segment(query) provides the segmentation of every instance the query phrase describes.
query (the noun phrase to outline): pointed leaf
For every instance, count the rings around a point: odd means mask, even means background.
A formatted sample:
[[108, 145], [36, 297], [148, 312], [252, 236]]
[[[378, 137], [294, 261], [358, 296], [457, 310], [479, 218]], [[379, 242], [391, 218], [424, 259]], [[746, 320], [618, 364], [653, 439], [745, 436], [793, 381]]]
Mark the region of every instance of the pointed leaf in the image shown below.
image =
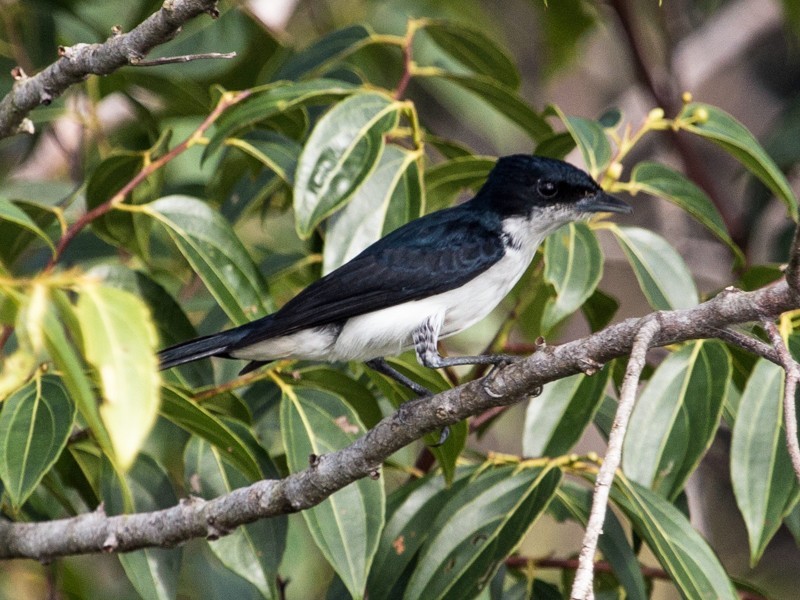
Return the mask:
[[567, 117], [559, 108], [554, 106], [553, 109], [565, 125], [581, 152], [588, 171], [593, 178], [598, 179], [600, 175], [609, 165], [612, 157], [611, 147], [602, 125], [595, 121], [579, 117]]
[[438, 210], [450, 206], [461, 191], [467, 189], [476, 191], [483, 183], [496, 162], [495, 158], [479, 156], [466, 156], [452, 159], [436, 165], [427, 169], [424, 176], [428, 211]]
[[750, 548], [751, 564], [756, 564], [780, 525], [782, 520], [794, 506], [800, 494], [786, 446], [782, 404], [784, 388], [784, 372], [782, 368], [764, 359], [758, 359], [741, 397], [733, 431], [731, 445], [731, 477], [736, 500], [747, 527]]
[[[317, 545], [354, 597], [362, 598], [369, 569], [376, 551], [381, 530], [384, 522], [385, 500], [382, 480], [362, 479], [337, 492], [317, 506], [302, 513]], [[295, 472], [307, 468], [310, 455], [320, 456], [347, 446], [365, 432], [354, 411], [337, 396], [323, 391], [296, 387], [285, 389], [281, 403], [281, 428], [289, 469]]]
[[785, 176], [751, 133], [731, 115], [719, 108], [706, 104], [693, 102], [687, 104], [675, 119], [680, 128], [715, 142], [734, 157], [746, 168], [763, 182], [786, 206], [792, 220], [798, 221], [798, 211], [797, 200]]
[[657, 310], [667, 310], [693, 307], [698, 304], [699, 300], [697, 291], [688, 268], [681, 257], [668, 242], [658, 235], [648, 230], [632, 227], [621, 227], [611, 224], [610, 228], [630, 262], [640, 286], [650, 305]]
[[157, 338], [149, 311], [139, 298], [122, 290], [94, 285], [82, 286], [77, 308], [77, 313], [85, 346], [86, 358], [99, 372], [103, 401], [99, 409], [101, 417], [109, 433], [119, 466], [125, 469], [131, 465], [156, 419], [159, 402], [159, 387], [160, 381], [155, 353]]
[[629, 478], [671, 499], [676, 497], [710, 445], [717, 430], [726, 396], [727, 383], [731, 375], [731, 358], [722, 343], [704, 340], [690, 344], [671, 354], [659, 366], [642, 392], [633, 412], [623, 448], [624, 472]]
[[[16, 229], [22, 229], [39, 238], [54, 251], [54, 245], [50, 239], [31, 217], [14, 203], [4, 198], [0, 198], [0, 222], [7, 226], [11, 225]], [[11, 240], [14, 236], [12, 231], [4, 231], [4, 240]]]
[[726, 226], [719, 212], [704, 191], [681, 174], [659, 163], [641, 162], [636, 165], [631, 173], [630, 182], [634, 187], [652, 195], [660, 197], [672, 202], [687, 212], [732, 250], [738, 265], [744, 264], [744, 257], [742, 251], [733, 241], [728, 234]]
[[266, 283], [242, 243], [222, 215], [203, 202], [195, 198], [175, 195], [165, 197], [144, 206], [145, 212], [163, 225], [172, 240], [231, 320], [238, 325], [248, 322], [271, 311], [266, 290]]
[[233, 465], [242, 473], [248, 477], [251, 483], [262, 479], [263, 475], [253, 455], [241, 439], [220, 419], [193, 401], [183, 393], [173, 388], [164, 388], [160, 413], [166, 418], [188, 432], [204, 440], [213, 446], [223, 458]]
[[541, 394], [529, 400], [522, 442], [524, 456], [529, 457], [549, 456], [555, 457], [569, 452], [581, 437], [585, 429], [592, 420], [605, 394], [605, 390], [612, 371], [608, 367], [590, 377], [580, 374], [569, 377], [546, 384]]
[[534, 140], [541, 140], [552, 134], [552, 129], [546, 121], [530, 107], [528, 103], [512, 88], [491, 78], [479, 75], [468, 75], [453, 73], [434, 67], [427, 67], [416, 76], [431, 77], [451, 82], [475, 94], [523, 130]]
[[268, 132], [264, 132], [257, 136], [252, 134], [246, 138], [230, 138], [225, 141], [226, 145], [236, 148], [253, 157], [275, 173], [282, 180], [289, 185], [294, 185], [294, 177], [298, 159], [302, 148], [297, 142], [285, 136]]
[[204, 153], [203, 158], [205, 160], [222, 145], [227, 138], [235, 136], [240, 132], [251, 129], [256, 123], [263, 123], [285, 114], [293, 109], [311, 105], [321, 105], [353, 93], [357, 88], [351, 84], [339, 80], [325, 79], [314, 79], [316, 80], [294, 83], [278, 82], [252, 89], [251, 95], [226, 111], [215, 123], [214, 132]]
[[[386, 226], [391, 212], [398, 212], [402, 215], [390, 230], [420, 215], [421, 204], [420, 199], [421, 189], [415, 154], [391, 145], [386, 147], [375, 169], [357, 189], [346, 206], [330, 217], [327, 227], [323, 257], [323, 274], [328, 273], [346, 262], [388, 232]], [[393, 210], [392, 204], [400, 205]], [[413, 185], [409, 190], [408, 182]]]
[[326, 69], [345, 58], [362, 46], [372, 35], [371, 31], [359, 24], [338, 29], [320, 39], [307, 48], [289, 58], [275, 74], [274, 79], [285, 79], [296, 80], [310, 75], [322, 73]]
[[425, 22], [425, 31], [442, 50], [475, 73], [492, 79], [513, 89], [518, 89], [520, 82], [520, 77], [516, 67], [506, 51], [499, 47], [494, 39], [488, 36], [482, 31], [454, 21], [434, 20]]
[[434, 535], [425, 543], [403, 598], [448, 598], [457, 599], [473, 597], [486, 585], [502, 562], [512, 551], [545, 508], [555, 493], [561, 478], [561, 472], [555, 469], [527, 468], [520, 469], [511, 466], [490, 469], [480, 474], [445, 505], [431, 527]]
[[29, 383], [4, 401], [0, 415], [0, 478], [13, 505], [18, 508], [24, 503], [56, 461], [65, 447], [70, 434], [75, 416], [75, 408], [59, 378], [52, 376], [45, 376]]
[[545, 264], [544, 277], [556, 290], [556, 297], [550, 299], [545, 307], [542, 319], [542, 328], [544, 335], [561, 321], [575, 312], [594, 292], [602, 276], [603, 270], [603, 254], [595, 235], [585, 223], [569, 223], [550, 235], [545, 242], [544, 256]]
[[692, 526], [684, 514], [661, 496], [621, 476], [616, 476], [611, 494], [613, 500], [629, 518], [636, 533], [644, 539], [684, 598], [716, 600], [736, 600], [738, 595], [720, 562], [706, 542]]
[[296, 173], [294, 191], [294, 205], [297, 233], [304, 239], [310, 236], [316, 226], [345, 202], [377, 164], [384, 147], [384, 135], [397, 125], [401, 104], [387, 96], [376, 92], [356, 94], [338, 103], [317, 122], [299, 158]]
[[382, 532], [377, 552], [371, 569], [367, 586], [367, 591], [370, 597], [381, 598], [397, 597], [395, 586], [403, 579], [404, 573], [408, 578], [413, 567], [413, 561], [422, 545], [434, 532], [431, 526], [447, 502], [464, 488], [470, 484], [470, 478], [475, 472], [475, 467], [464, 467], [459, 469], [452, 483], [448, 484], [440, 475], [429, 475], [412, 483], [399, 487], [387, 500], [387, 522]]

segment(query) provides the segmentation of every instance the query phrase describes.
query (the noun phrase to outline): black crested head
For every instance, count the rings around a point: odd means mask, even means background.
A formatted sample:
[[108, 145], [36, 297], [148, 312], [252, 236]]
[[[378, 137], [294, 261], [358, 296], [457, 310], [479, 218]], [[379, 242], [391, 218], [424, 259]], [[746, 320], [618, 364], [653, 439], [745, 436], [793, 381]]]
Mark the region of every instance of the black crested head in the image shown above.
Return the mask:
[[474, 202], [485, 205], [504, 216], [528, 217], [538, 211], [552, 214], [554, 218], [565, 222], [577, 219], [594, 212], [631, 212], [630, 206], [605, 193], [589, 174], [578, 168], [561, 160], [533, 155], [516, 154], [499, 158]]

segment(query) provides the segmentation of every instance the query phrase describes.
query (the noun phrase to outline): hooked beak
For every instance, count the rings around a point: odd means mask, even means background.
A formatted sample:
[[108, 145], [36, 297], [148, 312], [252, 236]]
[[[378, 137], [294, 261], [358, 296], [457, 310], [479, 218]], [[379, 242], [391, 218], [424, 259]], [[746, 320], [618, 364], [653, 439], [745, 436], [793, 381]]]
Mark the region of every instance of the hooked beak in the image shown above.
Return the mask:
[[600, 190], [595, 193], [587, 196], [578, 201], [577, 207], [580, 211], [592, 213], [595, 212], [608, 212], [626, 214], [630, 214], [633, 210], [631, 206], [625, 202]]

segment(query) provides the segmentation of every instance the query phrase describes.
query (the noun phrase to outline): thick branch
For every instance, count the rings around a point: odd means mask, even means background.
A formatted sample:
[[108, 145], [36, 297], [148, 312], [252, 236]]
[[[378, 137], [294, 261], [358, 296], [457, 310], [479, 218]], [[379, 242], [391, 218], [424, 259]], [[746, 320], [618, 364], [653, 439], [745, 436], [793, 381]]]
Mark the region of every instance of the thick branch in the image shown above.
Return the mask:
[[[318, 504], [336, 491], [361, 478], [375, 474], [383, 462], [396, 451], [427, 433], [495, 407], [511, 404], [524, 398], [540, 385], [586, 370], [587, 366], [630, 354], [635, 336], [640, 329], [641, 319], [629, 319], [588, 337], [558, 346], [549, 346], [526, 359], [499, 370], [491, 379], [491, 390], [485, 389], [483, 381], [475, 381], [428, 398], [411, 401], [400, 411], [384, 419], [364, 436], [345, 449], [323, 456], [307, 469], [281, 480], [262, 481], [209, 501], [190, 499], [168, 509], [147, 513], [110, 517], [98, 512], [67, 519], [38, 523], [13, 523], [0, 521], [0, 558], [25, 557], [44, 559], [51, 557], [104, 551], [119, 552], [154, 546], [173, 546], [195, 537], [218, 537], [241, 525], [262, 518], [299, 511]], [[659, 330], [650, 345], [657, 346], [688, 340], [714, 336], [714, 331], [732, 324], [763, 320], [799, 307], [786, 283], [782, 282], [754, 292], [726, 291], [696, 308], [658, 313]]]
[[27, 114], [39, 105], [48, 105], [72, 85], [80, 82], [90, 75], [107, 75], [124, 66], [140, 61], [155, 47], [172, 39], [186, 22], [203, 13], [217, 17], [216, 0], [165, 0], [160, 10], [155, 13], [127, 34], [115, 34], [103, 44], [78, 44], [72, 47], [58, 49], [61, 58], [36, 75], [28, 78], [19, 68], [14, 70], [16, 81], [12, 89], [0, 102], [0, 139], [13, 135], [19, 131]]

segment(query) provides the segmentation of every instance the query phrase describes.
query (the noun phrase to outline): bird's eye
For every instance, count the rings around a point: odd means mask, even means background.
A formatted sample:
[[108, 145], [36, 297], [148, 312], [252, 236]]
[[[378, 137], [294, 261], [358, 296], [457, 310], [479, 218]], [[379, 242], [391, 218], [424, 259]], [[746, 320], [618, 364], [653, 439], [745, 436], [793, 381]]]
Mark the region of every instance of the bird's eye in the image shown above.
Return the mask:
[[537, 190], [540, 195], [544, 198], [548, 199], [555, 196], [558, 190], [558, 186], [554, 182], [547, 180], [539, 180], [537, 184]]

